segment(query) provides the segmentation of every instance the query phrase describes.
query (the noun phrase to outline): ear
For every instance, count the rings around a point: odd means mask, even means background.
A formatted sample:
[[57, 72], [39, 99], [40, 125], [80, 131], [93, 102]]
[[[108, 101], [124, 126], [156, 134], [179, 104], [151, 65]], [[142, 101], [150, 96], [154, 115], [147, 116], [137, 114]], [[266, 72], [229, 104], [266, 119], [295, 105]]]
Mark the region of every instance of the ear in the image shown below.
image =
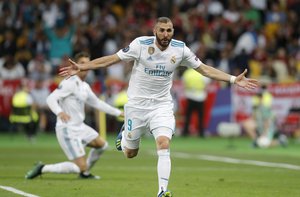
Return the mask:
[[153, 34], [155, 37], [156, 33], [156, 28], [154, 26], [153, 30]]

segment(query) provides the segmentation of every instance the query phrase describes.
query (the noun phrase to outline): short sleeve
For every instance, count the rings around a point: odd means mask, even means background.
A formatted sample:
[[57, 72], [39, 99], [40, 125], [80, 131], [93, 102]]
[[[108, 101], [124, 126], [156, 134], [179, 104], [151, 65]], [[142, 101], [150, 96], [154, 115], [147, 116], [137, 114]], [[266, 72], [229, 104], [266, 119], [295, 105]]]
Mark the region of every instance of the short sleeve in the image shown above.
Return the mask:
[[184, 46], [184, 50], [183, 61], [182, 59], [181, 65], [186, 66], [190, 68], [191, 68], [195, 69], [199, 67], [202, 63], [198, 57], [186, 46]]
[[117, 54], [121, 60], [127, 61], [131, 61], [135, 60], [139, 58], [141, 49], [141, 45], [139, 43], [138, 38], [137, 38], [131, 42], [128, 46], [118, 51]]

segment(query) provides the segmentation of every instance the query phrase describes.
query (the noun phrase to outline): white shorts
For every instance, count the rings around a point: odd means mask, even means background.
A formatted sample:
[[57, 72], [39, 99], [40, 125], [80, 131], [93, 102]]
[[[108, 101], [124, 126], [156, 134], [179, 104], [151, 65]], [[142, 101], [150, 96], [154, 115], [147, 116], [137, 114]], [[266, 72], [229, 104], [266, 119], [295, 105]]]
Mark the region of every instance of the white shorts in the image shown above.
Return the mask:
[[62, 149], [69, 160], [73, 160], [77, 158], [81, 157], [85, 155], [85, 146], [93, 140], [99, 136], [98, 132], [93, 129], [85, 124], [83, 124], [78, 127], [74, 128], [64, 127], [60, 127], [56, 128], [56, 135], [59, 143]]
[[136, 108], [131, 106], [125, 105], [124, 109], [125, 111], [125, 119], [124, 126], [125, 124], [125, 129], [123, 133], [122, 145], [129, 149], [139, 149], [140, 140], [141, 136], [148, 132], [154, 135], [155, 140], [159, 136], [166, 136], [171, 139], [175, 131], [175, 119], [173, 109], [173, 105], [162, 105], [154, 109], [144, 109]]

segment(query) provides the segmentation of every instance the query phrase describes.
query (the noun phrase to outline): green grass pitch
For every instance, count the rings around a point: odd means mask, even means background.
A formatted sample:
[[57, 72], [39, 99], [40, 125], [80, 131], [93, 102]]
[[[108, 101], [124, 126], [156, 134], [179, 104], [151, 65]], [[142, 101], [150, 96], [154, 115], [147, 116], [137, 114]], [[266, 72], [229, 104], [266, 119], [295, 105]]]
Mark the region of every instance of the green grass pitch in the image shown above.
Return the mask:
[[[172, 169], [169, 186], [175, 197], [203, 196], [208, 197], [291, 197], [300, 196], [300, 143], [292, 139], [288, 147], [276, 147], [268, 149], [253, 149], [250, 145], [250, 140], [246, 138], [235, 139], [232, 144], [226, 139], [215, 137], [200, 139], [193, 137], [188, 138], [174, 137], [171, 146]], [[24, 175], [33, 165], [37, 161], [42, 161], [46, 163], [54, 163], [67, 160], [66, 159], [57, 142], [54, 134], [39, 134], [35, 143], [31, 145], [21, 133], [14, 136], [6, 134], [0, 134], [0, 186], [12, 187], [18, 190], [34, 195], [44, 197], [117, 197], [155, 197], [157, 192], [157, 181], [156, 166], [157, 160], [154, 142], [152, 138], [143, 138], [139, 155], [133, 159], [127, 159], [119, 152], [114, 149], [114, 136], [108, 136], [110, 147], [104, 154], [92, 170], [92, 174], [101, 175], [101, 180], [79, 180], [75, 174], [46, 174], [33, 180], [25, 180]], [[0, 188], [0, 197], [6, 197], [23, 196]], [[296, 169], [289, 169], [292, 165]], [[229, 145], [233, 145], [230, 149]]]

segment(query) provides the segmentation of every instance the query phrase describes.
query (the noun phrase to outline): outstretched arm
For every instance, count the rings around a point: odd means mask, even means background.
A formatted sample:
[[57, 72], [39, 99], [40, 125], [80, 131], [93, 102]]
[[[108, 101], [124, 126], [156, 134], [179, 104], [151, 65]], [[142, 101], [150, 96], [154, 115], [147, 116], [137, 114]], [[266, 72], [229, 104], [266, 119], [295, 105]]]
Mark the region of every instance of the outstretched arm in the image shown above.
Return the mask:
[[83, 64], [79, 64], [69, 59], [69, 65], [60, 68], [59, 75], [63, 77], [69, 77], [76, 74], [81, 71], [95, 69], [100, 68], [107, 67], [121, 61], [117, 54], [112, 54], [114, 55], [104, 56], [85, 63]]
[[236, 77], [226, 73], [222, 71], [207, 65], [202, 63], [196, 70], [197, 71], [203, 75], [210, 78], [221, 81], [229, 82], [233, 84], [237, 84], [239, 86], [249, 90], [254, 89], [258, 87], [259, 83], [257, 80], [253, 79], [246, 78], [245, 76], [247, 72], [247, 69], [244, 70], [243, 73], [242, 73]]

